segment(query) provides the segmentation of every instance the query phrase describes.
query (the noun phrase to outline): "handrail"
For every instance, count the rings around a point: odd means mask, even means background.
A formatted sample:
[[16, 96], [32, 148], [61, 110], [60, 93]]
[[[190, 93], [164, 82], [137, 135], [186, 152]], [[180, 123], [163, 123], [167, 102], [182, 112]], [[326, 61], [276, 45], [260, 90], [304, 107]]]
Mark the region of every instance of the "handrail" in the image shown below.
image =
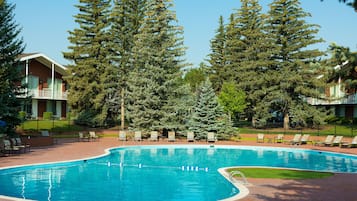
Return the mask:
[[230, 174], [230, 178], [229, 176], [230, 181], [234, 182], [233, 181], [233, 177], [236, 175], [240, 175], [243, 180], [243, 184], [249, 184], [244, 174], [240, 171], [236, 170], [237, 171], [232, 171]]

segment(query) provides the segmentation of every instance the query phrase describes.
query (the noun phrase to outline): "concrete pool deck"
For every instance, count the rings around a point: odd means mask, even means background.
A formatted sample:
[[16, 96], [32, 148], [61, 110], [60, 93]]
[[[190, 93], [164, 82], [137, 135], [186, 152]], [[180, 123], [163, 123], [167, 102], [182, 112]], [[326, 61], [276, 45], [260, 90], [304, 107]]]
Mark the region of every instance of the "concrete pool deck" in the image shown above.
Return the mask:
[[[303, 201], [314, 200], [333, 201], [337, 200], [352, 201], [357, 200], [357, 174], [336, 174], [330, 178], [320, 179], [292, 180], [268, 179], [254, 179], [248, 178], [248, 181], [253, 185], [248, 188], [250, 192], [249, 195], [241, 200], [246, 201], [275, 200], [273, 201], [286, 200], [296, 200]], [[112, 147], [136, 145], [182, 144], [187, 144], [186, 140], [178, 140], [175, 142], [167, 142], [165, 139], [158, 142], [145, 141], [141, 142], [127, 141], [123, 142], [113, 137], [104, 137], [97, 141], [87, 142], [80, 142], [76, 139], [59, 139], [56, 145], [45, 147], [32, 148], [30, 153], [21, 154], [4, 157], [0, 157], [0, 167], [14, 166], [38, 163], [42, 163], [59, 161], [72, 160], [91, 157], [103, 154], [105, 149]], [[278, 143], [257, 143], [253, 141], [231, 142], [233, 141], [219, 141], [215, 144], [224, 145], [237, 145], [270, 146], [281, 147], [300, 148], [347, 153], [357, 155], [357, 148], [322, 147], [310, 145], [303, 145], [295, 146]], [[312, 140], [323, 140], [323, 137], [312, 136]], [[254, 138], [257, 135], [247, 135], [241, 134], [242, 137]], [[205, 142], [196, 142], [191, 144], [208, 144]]]

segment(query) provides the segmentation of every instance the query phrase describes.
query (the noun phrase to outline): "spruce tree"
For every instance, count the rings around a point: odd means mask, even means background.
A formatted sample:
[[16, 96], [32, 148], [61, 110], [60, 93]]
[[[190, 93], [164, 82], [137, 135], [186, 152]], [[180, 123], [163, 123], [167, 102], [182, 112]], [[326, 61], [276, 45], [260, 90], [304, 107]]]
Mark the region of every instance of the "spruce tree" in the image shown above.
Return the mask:
[[111, 13], [111, 19], [112, 25], [110, 31], [112, 38], [110, 41], [111, 53], [112, 54], [111, 59], [115, 68], [113, 73], [108, 75], [111, 79], [113, 86], [115, 89], [110, 92], [112, 98], [110, 101], [112, 104], [110, 108], [114, 113], [121, 115], [121, 129], [124, 129], [125, 115], [125, 105], [126, 99], [127, 80], [129, 76], [129, 72], [133, 70], [133, 51], [135, 34], [137, 34], [144, 16], [144, 11], [146, 0], [115, 0], [113, 9]]
[[198, 91], [197, 90], [197, 95], [196, 102], [191, 115], [191, 119], [189, 123], [189, 130], [195, 133], [196, 138], [201, 139], [205, 139], [208, 132], [215, 132], [217, 133], [222, 130], [224, 125], [221, 123], [224, 118], [223, 109], [219, 103], [212, 86], [211, 82], [207, 78], [206, 81], [202, 83]]
[[223, 16], [220, 16], [219, 21], [219, 25], [215, 35], [214, 39], [211, 40], [211, 52], [209, 55], [209, 61], [211, 69], [210, 68], [211, 72], [210, 78], [212, 82], [214, 88], [216, 92], [220, 91], [221, 88], [225, 79], [224, 75], [225, 57], [225, 45], [226, 41], [225, 36], [225, 28], [224, 23]]
[[[274, 65], [270, 66], [268, 72], [270, 85], [268, 89], [269, 94], [261, 101], [265, 103], [263, 107], [276, 111], [282, 114], [284, 118], [284, 128], [289, 128], [289, 120], [291, 119], [295, 122], [305, 124], [307, 119], [315, 119], [314, 122], [325, 115], [312, 106], [305, 102], [305, 97], [319, 97], [319, 92], [318, 88], [322, 86], [321, 80], [318, 80], [316, 75], [312, 72], [310, 64], [324, 53], [316, 49], [310, 49], [310, 46], [323, 41], [315, 37], [318, 32], [318, 26], [306, 23], [305, 18], [311, 15], [302, 9], [298, 0], [275, 0], [270, 5], [268, 24], [268, 35], [273, 42], [273, 49], [272, 53], [273, 57]], [[269, 109], [265, 109], [266, 113]]]
[[271, 51], [271, 45], [264, 31], [265, 23], [265, 17], [261, 12], [262, 9], [257, 0], [241, 0], [241, 6], [233, 16], [227, 31], [227, 56], [226, 72], [233, 72], [232, 75], [234, 81], [239, 89], [244, 91], [247, 96], [246, 98], [248, 107], [246, 109], [246, 114], [252, 121], [254, 127], [256, 113], [260, 112], [257, 108], [260, 104], [264, 104], [260, 100], [265, 97], [267, 93], [266, 88], [270, 84], [267, 80], [269, 76], [266, 72], [266, 70], [271, 63], [270, 59]]
[[73, 62], [68, 66], [69, 74], [66, 78], [67, 82], [71, 86], [69, 90], [70, 95], [68, 102], [73, 112], [79, 114], [78, 119], [84, 123], [92, 126], [105, 125], [113, 121], [114, 114], [110, 112], [110, 90], [115, 90], [115, 86], [111, 80], [111, 76], [115, 71], [114, 67], [110, 64], [109, 55], [110, 55], [108, 41], [111, 40], [108, 30], [109, 26], [110, 0], [80, 0], [80, 4], [76, 6], [80, 12], [74, 17], [79, 26], [72, 31], [69, 31], [70, 36], [67, 38], [72, 45], [68, 47], [69, 51], [64, 53], [64, 57]]
[[135, 38], [135, 45], [133, 49], [133, 61], [134, 68], [129, 77], [128, 84], [128, 91], [129, 97], [128, 112], [131, 122], [131, 127], [135, 129], [143, 129], [147, 130], [152, 129], [166, 128], [167, 125], [172, 125], [167, 129], [172, 129], [173, 122], [171, 118], [167, 118], [167, 115], [177, 114], [178, 109], [175, 104], [175, 99], [180, 97], [181, 92], [176, 91], [182, 83], [181, 73], [180, 69], [186, 66], [182, 58], [185, 49], [183, 46], [182, 27], [178, 26], [174, 11], [169, 10], [173, 6], [170, 0], [148, 0], [144, 19], [138, 33]]
[[22, 53], [24, 49], [23, 40], [19, 36], [21, 30], [14, 21], [13, 16], [14, 5], [10, 4], [5, 0], [1, 0], [0, 3], [0, 104], [0, 120], [6, 123], [5, 127], [0, 127], [0, 132], [10, 134], [14, 133], [16, 126], [20, 124], [21, 121], [18, 114], [20, 105], [20, 100], [15, 97], [21, 93], [22, 86], [18, 86], [18, 82], [20, 84], [23, 77], [18, 59], [18, 56]]

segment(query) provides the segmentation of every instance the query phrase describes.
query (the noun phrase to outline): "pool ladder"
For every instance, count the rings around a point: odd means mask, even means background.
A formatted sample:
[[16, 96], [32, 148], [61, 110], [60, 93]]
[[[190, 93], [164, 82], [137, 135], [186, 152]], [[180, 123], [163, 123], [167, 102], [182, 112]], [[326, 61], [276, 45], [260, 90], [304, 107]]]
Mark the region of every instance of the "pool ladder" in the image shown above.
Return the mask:
[[240, 171], [236, 170], [237, 171], [232, 171], [230, 174], [230, 178], [229, 176], [230, 181], [237, 181], [237, 180], [232, 178], [236, 175], [240, 175], [240, 177], [241, 177], [243, 181], [242, 180], [242, 184], [247, 185], [249, 184], [244, 174]]

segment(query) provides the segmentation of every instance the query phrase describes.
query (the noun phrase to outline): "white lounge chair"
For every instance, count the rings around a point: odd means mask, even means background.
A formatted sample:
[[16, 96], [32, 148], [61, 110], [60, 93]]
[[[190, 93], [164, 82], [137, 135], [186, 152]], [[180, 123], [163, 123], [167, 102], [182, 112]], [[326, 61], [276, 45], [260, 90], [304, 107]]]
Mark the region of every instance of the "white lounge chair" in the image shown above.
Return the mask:
[[355, 136], [350, 143], [348, 142], [341, 142], [340, 147], [343, 148], [352, 148], [357, 147], [357, 136]]
[[85, 136], [82, 132], [79, 132], [78, 135], [78, 140], [81, 141], [89, 141], [90, 139], [90, 137], [89, 136]]
[[187, 134], [187, 142], [194, 142], [194, 132], [190, 131], [188, 131]]
[[142, 135], [141, 131], [135, 131], [134, 134], [134, 141], [141, 141], [142, 139]]
[[331, 145], [332, 146], [340, 146], [340, 145], [342, 142], [343, 136], [336, 136]]
[[278, 134], [275, 138], [275, 143], [283, 143], [283, 141], [284, 135], [282, 134]]
[[257, 135], [257, 140], [256, 138], [257, 143], [264, 143], [264, 136], [265, 138], [264, 134], [260, 133], [258, 134]]
[[126, 141], [127, 139], [126, 132], [124, 131], [119, 131], [119, 135], [118, 140], [122, 141]]
[[300, 144], [306, 144], [310, 141], [309, 140], [310, 135], [309, 134], [305, 134], [301, 137]]
[[168, 134], [168, 141], [170, 142], [174, 142], [175, 140], [175, 132], [173, 131], [169, 131]]
[[215, 142], [216, 140], [215, 133], [213, 132], [208, 132], [207, 135], [207, 142]]
[[301, 134], [295, 134], [293, 139], [291, 140], [289, 144], [293, 145], [300, 144]]
[[333, 142], [334, 136], [333, 135], [330, 135], [326, 136], [326, 137], [324, 141], [315, 143], [315, 145], [319, 145], [322, 146], [320, 145], [331, 146], [332, 144], [332, 140]]
[[99, 139], [99, 138], [94, 131], [90, 131], [89, 134], [90, 139], [94, 139], [95, 140]]
[[150, 141], [158, 141], [158, 132], [156, 131], [151, 131], [150, 134]]

